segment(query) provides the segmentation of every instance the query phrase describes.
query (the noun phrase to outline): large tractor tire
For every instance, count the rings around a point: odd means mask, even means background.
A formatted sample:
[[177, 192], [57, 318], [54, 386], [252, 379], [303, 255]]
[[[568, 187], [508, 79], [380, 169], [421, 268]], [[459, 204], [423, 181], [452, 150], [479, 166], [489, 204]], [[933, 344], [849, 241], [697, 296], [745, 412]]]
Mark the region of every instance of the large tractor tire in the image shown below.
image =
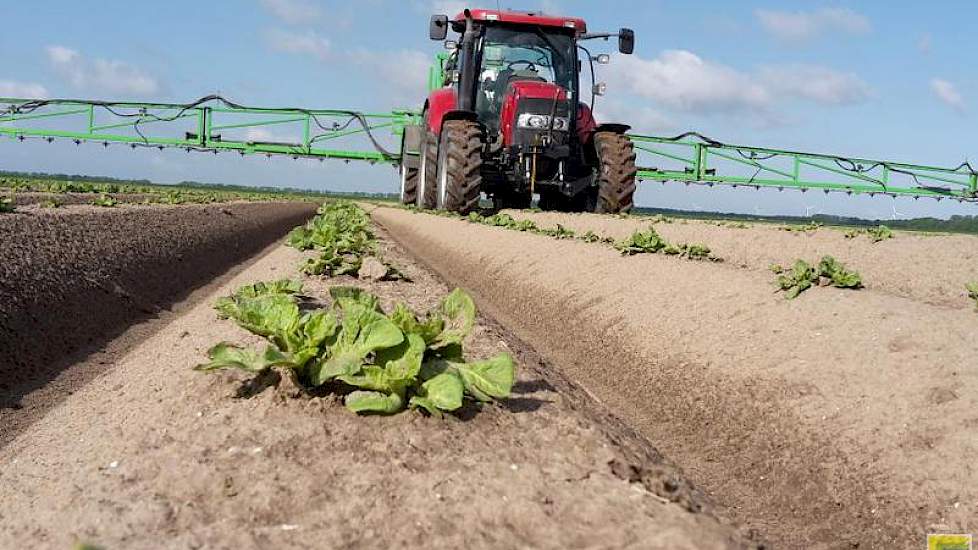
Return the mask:
[[436, 170], [438, 149], [435, 136], [423, 130], [420, 148], [420, 154], [416, 193], [416, 206], [420, 209], [434, 209], [436, 205], [437, 189], [437, 174]]
[[593, 138], [598, 165], [598, 194], [593, 211], [600, 213], [625, 213], [632, 209], [634, 202], [633, 196], [636, 188], [636, 156], [631, 140], [625, 135], [608, 132], [597, 132]]
[[418, 183], [420, 168], [420, 151], [421, 143], [420, 134], [422, 130], [419, 126], [414, 125], [405, 127], [401, 150], [401, 163], [399, 168], [400, 178], [400, 199], [403, 204], [408, 205], [417, 204]]
[[481, 195], [482, 177], [481, 173], [483, 140], [481, 128], [477, 122], [464, 120], [450, 120], [443, 124], [438, 151], [438, 179], [437, 208], [463, 214], [471, 212], [478, 208]]

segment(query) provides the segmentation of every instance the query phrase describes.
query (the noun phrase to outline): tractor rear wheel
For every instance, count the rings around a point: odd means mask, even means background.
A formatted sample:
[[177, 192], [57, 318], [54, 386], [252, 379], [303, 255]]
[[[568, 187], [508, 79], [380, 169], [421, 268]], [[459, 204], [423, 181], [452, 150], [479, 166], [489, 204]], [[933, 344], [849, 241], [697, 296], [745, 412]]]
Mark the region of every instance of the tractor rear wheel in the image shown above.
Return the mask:
[[633, 197], [636, 187], [636, 156], [631, 140], [625, 135], [608, 132], [597, 132], [594, 137], [594, 143], [598, 164], [598, 195], [594, 211], [600, 213], [624, 213], [631, 210], [633, 206]]
[[462, 214], [468, 213], [477, 209], [481, 195], [482, 177], [481, 173], [482, 163], [482, 130], [477, 122], [464, 120], [449, 120], [443, 124], [438, 152], [437, 207]]
[[436, 138], [425, 130], [421, 142], [421, 152], [417, 179], [416, 196], [416, 206], [420, 209], [433, 209], [436, 205], [436, 186], [437, 182], [436, 175], [437, 151], [438, 153]]

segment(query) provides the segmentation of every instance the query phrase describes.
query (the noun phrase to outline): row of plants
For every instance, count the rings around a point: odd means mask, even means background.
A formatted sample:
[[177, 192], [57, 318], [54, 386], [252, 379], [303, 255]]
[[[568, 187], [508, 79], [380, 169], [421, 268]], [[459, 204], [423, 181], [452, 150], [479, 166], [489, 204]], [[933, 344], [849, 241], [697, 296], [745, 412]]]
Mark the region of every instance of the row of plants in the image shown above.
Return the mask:
[[547, 236], [557, 239], [575, 239], [590, 243], [600, 242], [611, 246], [624, 255], [630, 255], [650, 253], [659, 253], [697, 260], [723, 261], [720, 257], [712, 256], [710, 248], [703, 244], [670, 243], [660, 236], [651, 224], [647, 230], [634, 232], [630, 237], [617, 241], [613, 238], [600, 236], [590, 230], [580, 235], [558, 223], [552, 228], [541, 228], [534, 221], [526, 219], [517, 220], [507, 213], [498, 213], [488, 216], [473, 212], [463, 218], [456, 214], [445, 211], [426, 211], [441, 216], [461, 218], [473, 223]]
[[327, 308], [309, 308], [299, 281], [281, 280], [241, 287], [233, 295], [220, 299], [215, 306], [220, 317], [232, 320], [245, 329], [268, 340], [268, 344], [262, 351], [223, 341], [208, 350], [209, 362], [198, 365], [195, 369], [202, 371], [237, 369], [260, 376], [273, 369], [290, 378], [306, 392], [328, 391], [344, 396], [345, 407], [356, 413], [394, 414], [407, 409], [421, 409], [434, 416], [460, 409], [465, 400], [486, 402], [510, 396], [515, 376], [515, 363], [506, 352], [485, 360], [468, 361], [464, 353], [464, 342], [475, 324], [476, 308], [470, 296], [460, 289], [453, 290], [432, 310], [420, 315], [404, 303], [397, 303], [390, 312], [385, 312], [378, 297], [360, 288], [336, 285], [330, 289], [331, 306]]
[[317, 210], [317, 214], [304, 225], [294, 228], [288, 235], [286, 244], [298, 250], [315, 250], [318, 256], [305, 260], [299, 270], [305, 274], [332, 277], [343, 275], [358, 276], [368, 261], [379, 271], [372, 276], [381, 280], [407, 280], [405, 274], [391, 264], [380, 257], [376, 238], [371, 228], [369, 217], [366, 212], [352, 201], [335, 200], [325, 203]]
[[242, 186], [209, 185], [201, 184], [162, 185], [145, 183], [104, 182], [89, 180], [76, 181], [69, 179], [59, 179], [40, 177], [16, 176], [0, 176], [0, 189], [6, 189], [12, 192], [32, 192], [62, 194], [120, 194], [157, 195], [161, 197], [160, 201], [166, 204], [172, 204], [225, 202], [235, 200], [261, 201], [290, 199], [305, 200], [312, 198], [321, 198], [323, 194], [290, 189], [280, 191], [269, 188], [250, 188]]

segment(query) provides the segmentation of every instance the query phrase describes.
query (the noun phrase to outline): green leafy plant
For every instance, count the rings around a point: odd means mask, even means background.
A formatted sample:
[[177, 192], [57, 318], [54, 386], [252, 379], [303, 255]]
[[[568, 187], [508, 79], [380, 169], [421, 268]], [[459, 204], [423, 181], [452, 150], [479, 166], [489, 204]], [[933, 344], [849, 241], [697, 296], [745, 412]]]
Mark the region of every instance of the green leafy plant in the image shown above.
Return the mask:
[[804, 233], [816, 231], [824, 225], [813, 220], [807, 224], [803, 225], [784, 225], [779, 227], [780, 230], [791, 232], [804, 232]]
[[269, 340], [270, 344], [262, 353], [228, 343], [221, 343], [208, 350], [209, 362], [196, 366], [197, 370], [237, 369], [258, 375], [274, 367], [284, 369], [307, 389], [332, 385], [343, 391], [353, 389], [344, 397], [347, 408], [356, 413], [392, 414], [408, 408], [421, 408], [434, 416], [462, 407], [464, 397], [483, 402], [506, 397], [510, 394], [515, 375], [515, 366], [511, 356], [504, 354], [482, 361], [466, 362], [462, 345], [474, 326], [476, 309], [470, 296], [458, 288], [444, 298], [437, 307], [421, 318], [403, 303], [396, 304], [389, 315], [384, 312], [377, 297], [357, 287], [335, 287], [331, 289], [332, 308], [301, 312], [296, 302], [294, 285], [267, 283], [242, 288], [216, 305], [222, 316], [232, 319], [242, 327]]
[[614, 247], [624, 255], [631, 255], [643, 253], [657, 253], [669, 246], [668, 242], [660, 236], [654, 228], [650, 226], [646, 231], [636, 231], [628, 238], [615, 243]]
[[975, 301], [976, 305], [976, 310], [978, 310], [978, 282], [970, 282], [966, 284], [966, 289], [968, 293], [969, 298]]
[[[311, 275], [322, 275], [330, 277], [345, 275], [357, 276], [364, 262], [364, 257], [377, 254], [376, 238], [370, 227], [370, 222], [368, 214], [351, 201], [331, 201], [318, 208], [316, 216], [304, 225], [293, 229], [288, 235], [286, 244], [299, 250], [317, 250], [318, 256], [306, 259], [300, 267], [301, 272]], [[410, 280], [399, 270], [388, 262], [380, 260], [388, 268], [381, 280]]]
[[585, 242], [591, 243], [600, 241], [603, 239], [598, 235], [590, 230], [588, 230], [578, 238]]
[[51, 209], [63, 207], [62, 203], [54, 199], [48, 199], [41, 202], [40, 205], [41, 208]]
[[16, 208], [13, 199], [11, 198], [0, 196], [0, 213], [7, 213], [14, 212]]
[[893, 238], [893, 233], [891, 229], [885, 225], [880, 225], [875, 228], [870, 228], [866, 230], [872, 242], [874, 243]]
[[819, 263], [818, 272], [819, 276], [827, 279], [831, 285], [840, 288], [850, 288], [854, 289], [862, 287], [862, 280], [860, 274], [857, 272], [849, 270], [834, 258], [830, 256], [824, 256]]
[[776, 281], [780, 290], [786, 292], [786, 299], [793, 299], [801, 293], [815, 285], [824, 285], [842, 288], [857, 289], [862, 287], [862, 280], [859, 273], [848, 269], [834, 258], [830, 256], [824, 256], [816, 267], [801, 259], [797, 260], [789, 272], [785, 270], [779, 265], [772, 266], [772, 271], [779, 274]]
[[103, 194], [96, 198], [92, 200], [92, 204], [96, 206], [103, 207], [113, 207], [117, 206], [118, 202], [115, 198], [105, 194]]
[[784, 272], [778, 276], [777, 283], [780, 289], [785, 292], [787, 299], [793, 299], [806, 290], [818, 282], [818, 275], [815, 269], [808, 263], [800, 259], [795, 262], [790, 271]]
[[554, 228], [538, 230], [536, 232], [543, 235], [552, 237], [559, 240], [566, 239], [570, 239], [575, 237], [575, 232], [566, 228], [560, 224], [556, 224]]

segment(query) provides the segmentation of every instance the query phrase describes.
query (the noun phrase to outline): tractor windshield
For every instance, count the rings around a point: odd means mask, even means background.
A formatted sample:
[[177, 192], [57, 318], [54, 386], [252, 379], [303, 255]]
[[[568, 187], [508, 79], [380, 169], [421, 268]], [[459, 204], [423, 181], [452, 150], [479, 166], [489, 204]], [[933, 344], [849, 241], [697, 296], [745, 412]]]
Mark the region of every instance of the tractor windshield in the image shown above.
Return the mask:
[[573, 36], [569, 33], [544, 30], [537, 27], [489, 26], [485, 32], [482, 43], [482, 58], [476, 106], [482, 120], [491, 121], [497, 117], [509, 83], [519, 80], [531, 80], [553, 83], [565, 89], [569, 99], [573, 100], [576, 95], [577, 76], [576, 71], [576, 50]]

